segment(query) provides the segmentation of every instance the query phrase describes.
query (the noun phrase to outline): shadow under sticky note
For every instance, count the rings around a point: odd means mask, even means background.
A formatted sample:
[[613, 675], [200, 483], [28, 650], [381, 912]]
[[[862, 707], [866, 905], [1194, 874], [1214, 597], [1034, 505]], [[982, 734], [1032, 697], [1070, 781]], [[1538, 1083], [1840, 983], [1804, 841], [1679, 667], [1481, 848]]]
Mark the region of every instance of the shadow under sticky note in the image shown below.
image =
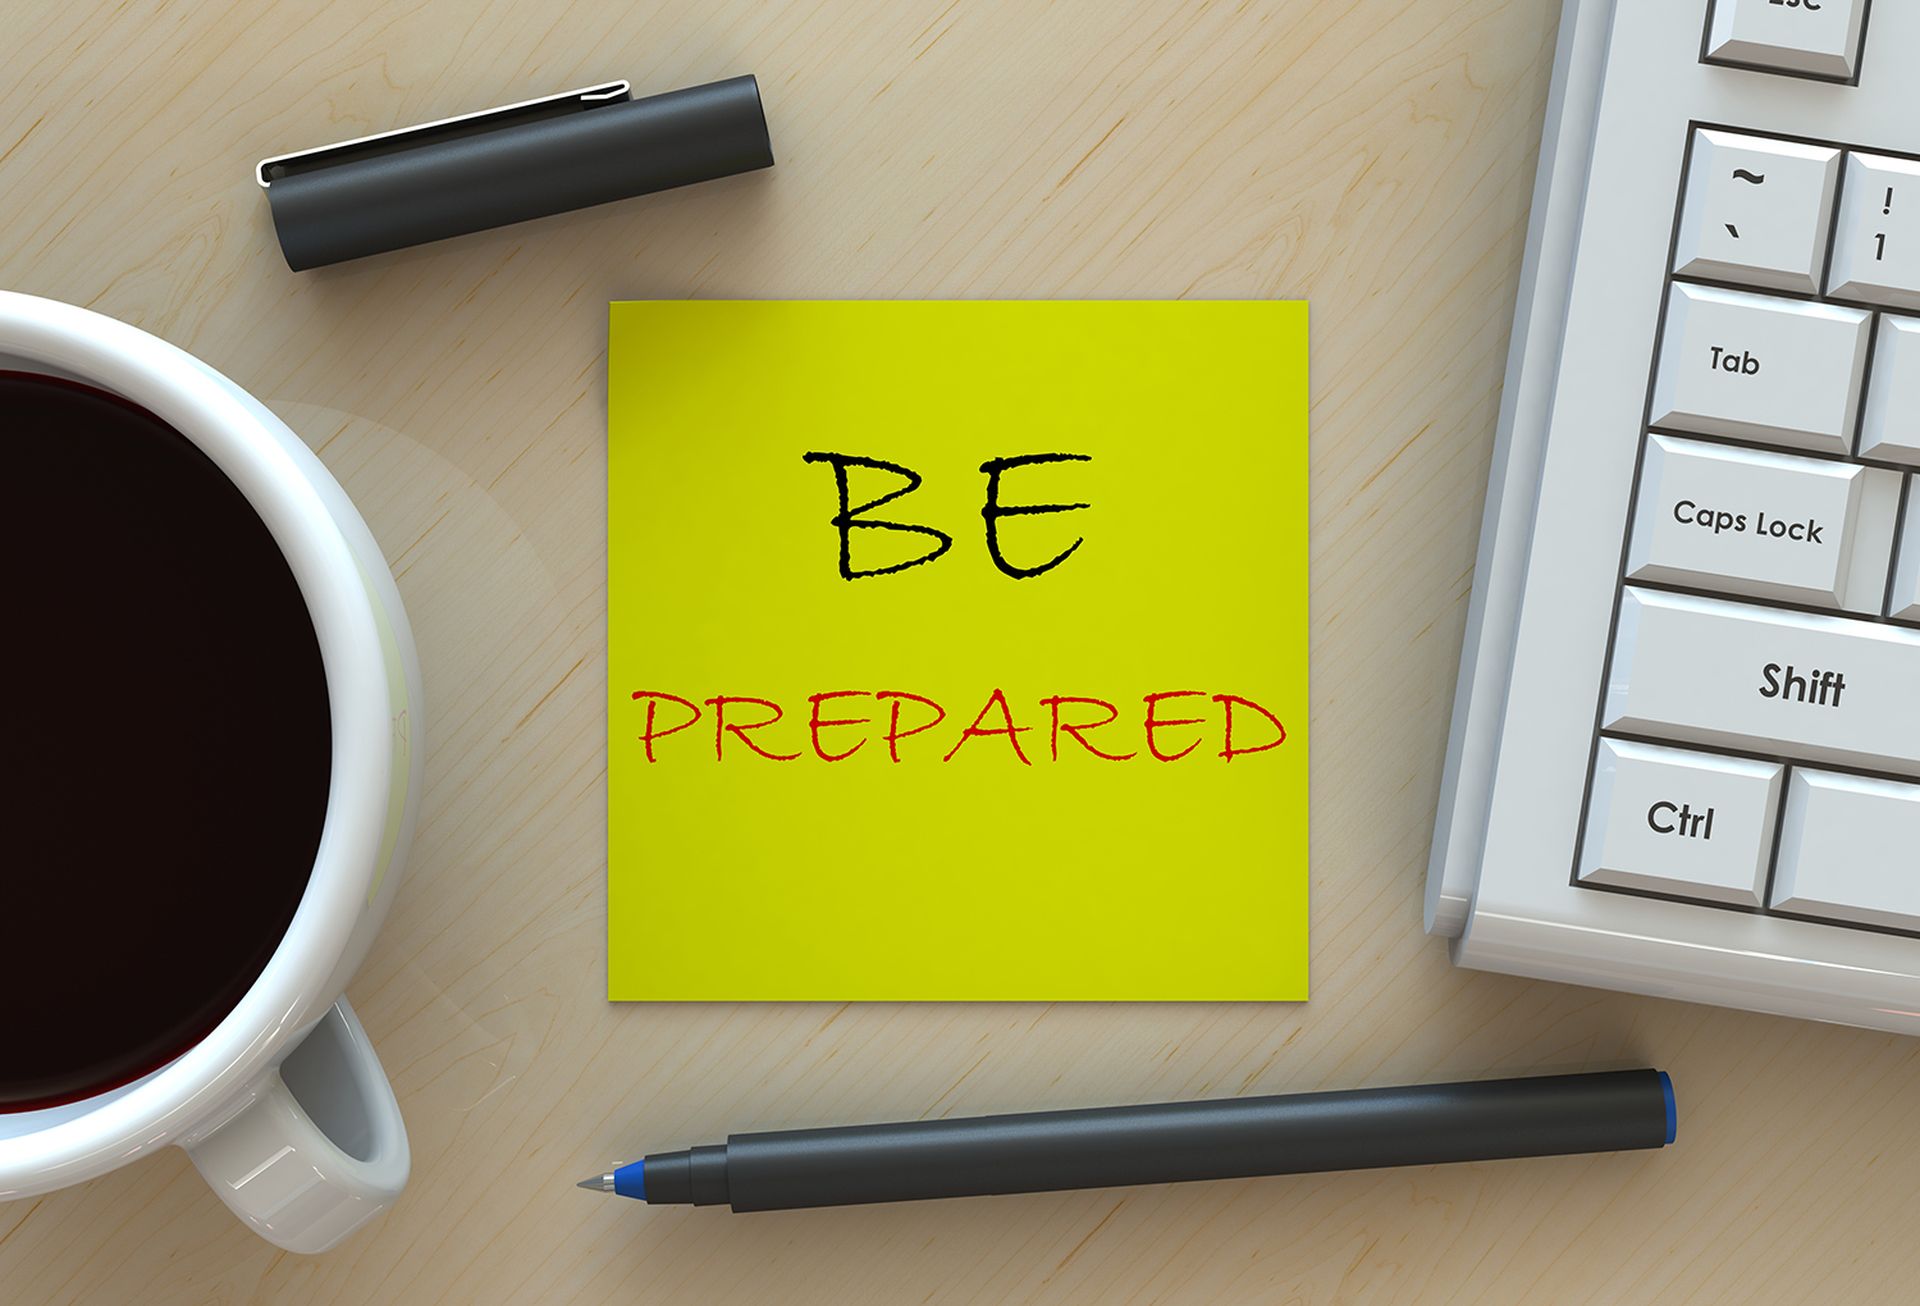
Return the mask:
[[1307, 997], [1307, 305], [1293, 302], [701, 302], [620, 302], [611, 305], [609, 383], [609, 997], [618, 1000], [1293, 1000]]

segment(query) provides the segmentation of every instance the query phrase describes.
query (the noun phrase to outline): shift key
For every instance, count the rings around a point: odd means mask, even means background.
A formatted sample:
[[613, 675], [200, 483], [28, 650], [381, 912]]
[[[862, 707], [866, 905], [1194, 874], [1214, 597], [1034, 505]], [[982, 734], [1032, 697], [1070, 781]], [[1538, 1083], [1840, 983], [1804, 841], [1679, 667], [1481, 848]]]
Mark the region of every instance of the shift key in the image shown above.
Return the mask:
[[1755, 607], [1727, 601], [1629, 587], [1623, 592], [1601, 723], [1607, 731], [1741, 750], [1798, 761], [1822, 762], [1920, 777], [1920, 632], [1874, 622]]

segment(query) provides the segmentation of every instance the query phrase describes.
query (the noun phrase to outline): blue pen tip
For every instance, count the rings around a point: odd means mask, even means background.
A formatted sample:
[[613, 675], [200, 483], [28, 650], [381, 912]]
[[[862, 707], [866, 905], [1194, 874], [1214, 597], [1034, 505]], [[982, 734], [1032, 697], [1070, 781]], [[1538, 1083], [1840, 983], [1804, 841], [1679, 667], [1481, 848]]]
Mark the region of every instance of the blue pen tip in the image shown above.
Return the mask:
[[613, 1191], [619, 1196], [646, 1201], [645, 1173], [645, 1160], [641, 1159], [613, 1170], [614, 1186]]
[[1670, 1076], [1661, 1070], [1658, 1074], [1664, 1097], [1666, 1130], [1665, 1145], [1673, 1144], [1677, 1135], [1677, 1109], [1675, 1095]]

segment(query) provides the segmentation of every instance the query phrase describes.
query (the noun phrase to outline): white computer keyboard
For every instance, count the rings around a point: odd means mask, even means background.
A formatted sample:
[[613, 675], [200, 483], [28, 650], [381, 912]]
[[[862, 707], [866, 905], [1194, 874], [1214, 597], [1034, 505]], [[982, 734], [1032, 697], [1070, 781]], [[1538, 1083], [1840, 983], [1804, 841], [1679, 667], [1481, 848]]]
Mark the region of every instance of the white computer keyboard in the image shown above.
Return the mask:
[[1920, 1033], [1920, 36], [1920, 0], [1788, 0], [1567, 0], [1428, 886], [1428, 929], [1450, 936], [1460, 964]]

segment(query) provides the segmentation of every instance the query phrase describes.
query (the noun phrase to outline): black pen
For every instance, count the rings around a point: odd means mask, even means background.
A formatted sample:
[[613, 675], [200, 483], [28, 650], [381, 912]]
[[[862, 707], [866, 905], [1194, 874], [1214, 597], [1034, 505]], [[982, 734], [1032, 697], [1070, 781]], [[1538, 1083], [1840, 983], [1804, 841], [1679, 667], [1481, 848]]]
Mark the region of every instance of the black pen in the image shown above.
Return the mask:
[[1674, 1141], [1677, 1120], [1671, 1081], [1663, 1071], [1638, 1070], [731, 1135], [725, 1143], [649, 1155], [577, 1185], [655, 1204], [727, 1205], [737, 1212], [1091, 1188], [1664, 1147]]

